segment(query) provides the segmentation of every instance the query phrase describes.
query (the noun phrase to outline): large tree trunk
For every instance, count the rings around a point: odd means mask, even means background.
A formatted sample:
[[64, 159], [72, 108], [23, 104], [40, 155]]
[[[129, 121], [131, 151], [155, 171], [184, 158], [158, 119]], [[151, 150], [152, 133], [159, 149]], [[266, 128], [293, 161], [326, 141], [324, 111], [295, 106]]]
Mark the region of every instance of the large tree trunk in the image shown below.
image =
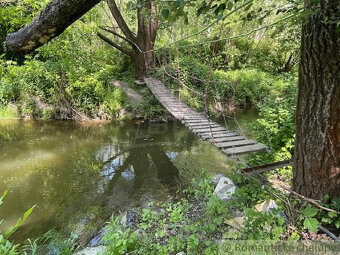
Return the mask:
[[30, 24], [16, 32], [8, 35], [5, 43], [7, 50], [8, 50], [17, 55], [24, 55], [38, 48], [60, 34], [69, 26], [83, 15], [99, 2], [101, 0], [52, 0], [47, 6]]
[[[123, 18], [119, 9], [114, 0], [107, 0], [108, 5], [113, 16], [125, 37], [112, 30], [104, 29], [104, 30], [113, 34], [124, 40], [130, 44], [132, 51], [126, 50], [122, 50], [122, 47], [118, 44], [112, 41], [104, 40], [112, 46], [132, 57], [135, 68], [135, 74], [137, 78], [142, 78], [147, 75], [150, 69], [154, 67], [154, 45], [157, 34], [158, 26], [158, 22], [156, 4], [156, 0], [146, 0], [141, 2], [142, 4], [137, 10], [137, 17], [138, 27], [137, 36], [134, 35]], [[103, 39], [103, 35], [99, 35], [102, 39]], [[149, 17], [145, 17], [146, 13]]]
[[147, 76], [152, 68], [154, 67], [154, 55], [153, 48], [145, 48], [148, 50], [146, 51], [150, 50], [149, 52], [143, 53], [142, 53], [138, 50], [134, 50], [133, 58], [135, 71], [135, 75], [138, 79], [142, 79], [142, 78]]
[[[157, 11], [155, 3], [155, 0], [148, 0], [143, 2], [143, 5], [137, 10], [138, 28], [136, 43], [138, 46], [140, 48], [134, 47], [134, 55], [135, 73], [138, 78], [141, 78], [147, 75], [150, 69], [154, 67], [154, 45], [157, 33], [158, 26]], [[143, 10], [148, 10], [153, 17], [150, 21], [146, 21], [143, 14]]]
[[[301, 56], [301, 60], [299, 70], [299, 83], [298, 102], [296, 114], [296, 134], [294, 168], [293, 185], [294, 190], [303, 195], [311, 198], [318, 199], [327, 194], [331, 196], [335, 195], [340, 197], [340, 37], [336, 30], [336, 24], [332, 24], [332, 20], [336, 19], [336, 15], [340, 13], [340, 0], [320, 1], [320, 7], [316, 13], [309, 17], [302, 27]], [[307, 6], [311, 2], [307, 0]]]

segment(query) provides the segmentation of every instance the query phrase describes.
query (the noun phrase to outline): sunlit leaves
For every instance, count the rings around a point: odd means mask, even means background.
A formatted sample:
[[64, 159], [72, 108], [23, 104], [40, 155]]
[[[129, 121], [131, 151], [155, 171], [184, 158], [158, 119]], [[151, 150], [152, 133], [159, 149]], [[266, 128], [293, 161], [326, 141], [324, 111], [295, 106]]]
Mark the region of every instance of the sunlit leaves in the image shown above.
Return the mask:
[[315, 233], [317, 232], [319, 223], [315, 218], [307, 218], [305, 219], [303, 224], [305, 228]]

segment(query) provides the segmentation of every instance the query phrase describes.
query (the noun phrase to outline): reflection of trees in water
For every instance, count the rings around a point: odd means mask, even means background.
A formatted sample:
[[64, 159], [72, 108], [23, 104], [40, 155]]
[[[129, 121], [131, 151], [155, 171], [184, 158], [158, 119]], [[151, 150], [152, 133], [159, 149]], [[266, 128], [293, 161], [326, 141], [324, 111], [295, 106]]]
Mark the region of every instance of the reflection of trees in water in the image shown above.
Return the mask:
[[157, 176], [162, 184], [167, 184], [174, 185], [179, 173], [178, 169], [174, 165], [165, 152], [176, 152], [180, 151], [184, 148], [190, 147], [195, 140], [194, 136], [189, 133], [186, 129], [178, 129], [177, 123], [170, 124], [166, 123], [164, 124], [157, 124], [153, 130], [152, 125], [146, 126], [145, 124], [143, 129], [139, 125], [136, 131], [136, 129], [119, 130], [124, 132], [117, 136], [121, 138], [124, 137], [124, 145], [116, 147], [114, 147], [114, 155], [105, 159], [105, 163], [109, 165], [122, 155], [126, 155], [122, 163], [115, 162], [112, 170], [108, 172], [108, 175], [112, 174], [113, 176], [108, 185], [107, 190], [111, 190], [114, 184], [124, 171], [132, 167], [134, 172], [135, 190], [141, 186], [149, 168], [150, 164], [153, 164], [157, 170]]
[[[137, 193], [144, 193], [142, 185], [147, 186], [149, 179], [154, 177], [159, 180], [160, 185], [173, 185], [178, 175], [178, 171], [166, 153], [179, 151], [186, 147], [190, 146], [194, 139], [186, 129], [178, 129], [175, 125], [167, 124], [157, 130], [150, 129], [148, 125], [135, 125], [127, 123], [122, 125], [102, 124], [81, 125], [70, 122], [38, 122], [32, 121], [25, 122], [17, 121], [7, 125], [0, 125], [0, 131], [8, 133], [9, 140], [0, 147], [0, 153], [6, 153], [10, 155], [22, 155], [22, 157], [36, 150], [51, 152], [57, 157], [50, 162], [36, 162], [21, 172], [14, 171], [0, 180], [1, 188], [14, 190], [7, 198], [13, 203], [6, 203], [6, 212], [0, 213], [0, 218], [7, 218], [8, 215], [19, 216], [33, 204], [38, 204], [38, 208], [33, 213], [26, 225], [13, 237], [18, 240], [35, 234], [40, 234], [50, 228], [80, 221], [85, 218], [93, 218], [93, 214], [98, 213], [97, 217], [106, 217], [101, 215], [109, 196], [113, 198], [119, 194], [113, 194], [119, 189], [126, 191], [132, 200]], [[113, 149], [114, 154], [118, 154], [122, 162], [114, 166], [114, 177], [105, 181], [102, 175], [104, 163], [96, 153], [104, 147], [109, 144]], [[128, 181], [122, 181], [121, 174], [132, 168], [133, 178]], [[107, 157], [108, 163], [115, 159]], [[132, 201], [121, 201], [127, 205]]]
[[133, 147], [129, 148], [128, 153], [127, 151], [128, 156], [124, 160], [122, 164], [117, 166], [114, 170], [114, 176], [110, 181], [108, 185], [107, 190], [111, 190], [115, 183], [122, 173], [130, 167], [132, 167], [134, 172], [134, 177], [135, 189], [137, 189], [141, 186], [151, 163], [150, 159], [155, 166], [157, 170], [157, 176], [162, 184], [174, 184], [174, 182], [178, 176], [179, 173], [177, 168], [173, 164], [166, 154], [164, 150], [160, 145], [152, 143], [153, 144], [148, 145]]

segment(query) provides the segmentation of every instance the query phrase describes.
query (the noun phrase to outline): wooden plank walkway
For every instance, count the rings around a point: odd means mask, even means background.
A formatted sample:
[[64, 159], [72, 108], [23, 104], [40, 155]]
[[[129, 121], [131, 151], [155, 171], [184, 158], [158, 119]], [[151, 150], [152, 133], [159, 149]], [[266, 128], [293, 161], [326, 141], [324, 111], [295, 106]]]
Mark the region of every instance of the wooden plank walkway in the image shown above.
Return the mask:
[[190, 130], [199, 137], [210, 142], [223, 152], [225, 154], [229, 156], [261, 151], [268, 149], [266, 146], [259, 144], [252, 140], [248, 140], [247, 138], [236, 133], [228, 130], [224, 127], [209, 119], [201, 113], [196, 112], [189, 107], [172, 94], [161, 81], [153, 78], [145, 78], [145, 83], [158, 100], [175, 118], [179, 120]]

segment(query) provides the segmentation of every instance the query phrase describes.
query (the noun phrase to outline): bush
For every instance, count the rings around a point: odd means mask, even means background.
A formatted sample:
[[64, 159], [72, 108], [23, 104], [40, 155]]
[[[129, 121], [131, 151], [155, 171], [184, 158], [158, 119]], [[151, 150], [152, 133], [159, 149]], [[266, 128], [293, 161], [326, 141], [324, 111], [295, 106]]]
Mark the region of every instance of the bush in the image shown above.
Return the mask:
[[[284, 159], [292, 159], [294, 154], [295, 126], [295, 116], [297, 93], [296, 79], [292, 78], [280, 92], [268, 98], [262, 103], [257, 104], [259, 111], [259, 118], [254, 122], [249, 125], [251, 129], [257, 138], [257, 141], [268, 146], [269, 150], [268, 152], [257, 153], [247, 156], [248, 163], [251, 165], [258, 165], [280, 161]], [[292, 178], [292, 166], [287, 167], [276, 170], [280, 175], [282, 179], [286, 179], [289, 183]]]
[[273, 75], [269, 73], [256, 69], [243, 69], [241, 70], [227, 71], [227, 72], [219, 70], [214, 72], [213, 76], [214, 80], [229, 82], [229, 84], [226, 83], [219, 85], [218, 91], [221, 97], [228, 99], [232, 99], [235, 87], [236, 89], [236, 104], [242, 106], [256, 105], [258, 103], [263, 103], [267, 97], [276, 97], [277, 95], [282, 93], [283, 89], [289, 85], [289, 80], [285, 76]]
[[116, 116], [120, 109], [127, 105], [128, 101], [127, 97], [124, 91], [118, 88], [116, 89], [113, 90], [115, 91], [109, 91], [106, 95], [101, 106], [101, 109], [105, 112], [109, 114], [109, 116]]
[[86, 113], [90, 113], [94, 111], [96, 107], [97, 107], [102, 103], [105, 93], [105, 89], [102, 82], [98, 80], [97, 75], [89, 75], [73, 82], [72, 81], [66, 91], [75, 101], [77, 107], [81, 110]]

